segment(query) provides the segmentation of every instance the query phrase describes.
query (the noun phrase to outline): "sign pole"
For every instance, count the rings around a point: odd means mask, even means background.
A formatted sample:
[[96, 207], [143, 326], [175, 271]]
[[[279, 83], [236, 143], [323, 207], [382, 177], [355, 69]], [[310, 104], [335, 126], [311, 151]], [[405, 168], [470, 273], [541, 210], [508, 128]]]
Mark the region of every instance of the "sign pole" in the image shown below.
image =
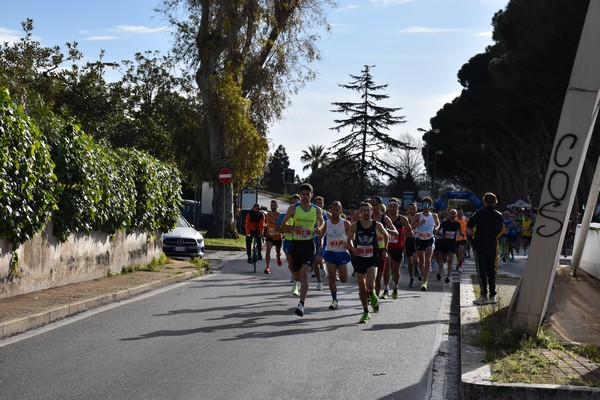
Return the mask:
[[227, 168], [222, 168], [219, 172], [219, 182], [224, 185], [223, 196], [223, 213], [222, 217], [223, 221], [222, 232], [223, 232], [222, 237], [225, 238], [225, 217], [226, 197], [228, 184], [232, 181], [232, 171]]
[[222, 237], [224, 240], [225, 236], [225, 216], [226, 198], [228, 185], [226, 184], [224, 184], [223, 199], [223, 209], [222, 222], [223, 220], [222, 227]]

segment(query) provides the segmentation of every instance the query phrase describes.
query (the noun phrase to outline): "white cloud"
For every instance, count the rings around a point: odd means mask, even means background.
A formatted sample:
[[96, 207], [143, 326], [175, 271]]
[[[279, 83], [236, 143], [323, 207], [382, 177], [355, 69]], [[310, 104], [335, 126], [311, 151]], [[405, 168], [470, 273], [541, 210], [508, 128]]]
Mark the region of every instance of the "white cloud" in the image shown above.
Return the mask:
[[93, 41], [103, 41], [112, 40], [116, 40], [119, 38], [115, 36], [91, 36], [87, 38], [84, 40]]
[[447, 28], [423, 27], [425, 26], [415, 26], [399, 30], [400, 33], [419, 34], [423, 33], [426, 34], [448, 33], [453, 32], [470, 32], [473, 30], [469, 29]]
[[357, 9], [361, 8], [360, 7], [360, 6], [355, 4], [352, 4], [341, 7], [337, 7], [336, 10], [337, 11], [349, 11]]
[[411, 2], [413, 0], [370, 0], [371, 3], [378, 5], [384, 5], [399, 4], [403, 4]]
[[491, 38], [493, 34], [493, 31], [487, 31], [483, 32], [480, 32], [475, 34], [475, 36], [487, 37]]
[[110, 31], [115, 32], [124, 33], [141, 34], [145, 34], [160, 33], [168, 31], [170, 29], [167, 27], [161, 27], [153, 28], [145, 26], [133, 25], [117, 25], [110, 29]]
[[20, 38], [20, 33], [17, 31], [12, 30], [0, 27], [0, 43], [8, 42], [10, 44], [15, 42], [19, 40]]

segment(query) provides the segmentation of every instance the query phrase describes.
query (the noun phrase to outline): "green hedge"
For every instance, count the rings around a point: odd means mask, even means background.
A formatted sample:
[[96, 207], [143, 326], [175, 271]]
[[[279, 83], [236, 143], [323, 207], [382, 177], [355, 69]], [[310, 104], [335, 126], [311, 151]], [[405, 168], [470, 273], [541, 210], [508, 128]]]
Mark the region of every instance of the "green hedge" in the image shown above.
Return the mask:
[[7, 90], [0, 90], [0, 237], [5, 238], [12, 243], [15, 249], [28, 240], [36, 233], [43, 229], [50, 217], [51, 213], [55, 207], [58, 189], [54, 172], [54, 164], [50, 156], [49, 147], [37, 127], [25, 113], [22, 107], [14, 105]]
[[75, 124], [68, 122], [61, 123], [56, 132], [48, 133], [51, 140], [44, 136], [23, 110], [12, 102], [7, 90], [0, 91], [0, 235], [13, 243], [14, 249], [40, 231], [51, 217], [54, 224], [54, 235], [64, 242], [72, 232], [102, 231], [112, 234], [122, 229], [141, 229], [148, 232], [169, 230], [174, 226], [178, 216], [181, 202], [181, 183], [178, 170], [174, 167], [160, 162], [146, 153], [132, 149], [113, 149], [98, 144]]

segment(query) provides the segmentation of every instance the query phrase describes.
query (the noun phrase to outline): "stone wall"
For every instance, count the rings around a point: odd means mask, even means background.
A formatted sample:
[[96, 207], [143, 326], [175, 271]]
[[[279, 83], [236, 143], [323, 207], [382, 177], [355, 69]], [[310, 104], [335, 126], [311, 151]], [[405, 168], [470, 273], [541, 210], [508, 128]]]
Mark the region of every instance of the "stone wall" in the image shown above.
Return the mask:
[[19, 259], [19, 269], [23, 271], [20, 276], [8, 280], [12, 250], [12, 245], [4, 239], [0, 239], [0, 299], [12, 296], [107, 276], [109, 271], [118, 272], [125, 266], [145, 265], [161, 255], [162, 251], [161, 235], [157, 232], [154, 236], [144, 232], [135, 232], [128, 234], [120, 232], [113, 236], [100, 232], [94, 232], [90, 235], [80, 234], [71, 235], [66, 242], [60, 243], [52, 234], [52, 223], [49, 223], [45, 230], [21, 246], [17, 252]]

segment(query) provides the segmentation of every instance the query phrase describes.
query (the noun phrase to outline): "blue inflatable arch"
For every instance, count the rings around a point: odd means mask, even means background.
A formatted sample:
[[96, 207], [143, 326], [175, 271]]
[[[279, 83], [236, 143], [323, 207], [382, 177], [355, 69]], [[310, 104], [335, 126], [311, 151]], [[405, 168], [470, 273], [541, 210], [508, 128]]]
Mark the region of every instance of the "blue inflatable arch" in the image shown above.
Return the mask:
[[483, 207], [483, 203], [474, 193], [470, 192], [448, 192], [443, 194], [436, 200], [433, 207], [437, 210], [448, 209], [448, 199], [461, 199], [468, 200], [475, 205], [475, 209], [479, 209]]

